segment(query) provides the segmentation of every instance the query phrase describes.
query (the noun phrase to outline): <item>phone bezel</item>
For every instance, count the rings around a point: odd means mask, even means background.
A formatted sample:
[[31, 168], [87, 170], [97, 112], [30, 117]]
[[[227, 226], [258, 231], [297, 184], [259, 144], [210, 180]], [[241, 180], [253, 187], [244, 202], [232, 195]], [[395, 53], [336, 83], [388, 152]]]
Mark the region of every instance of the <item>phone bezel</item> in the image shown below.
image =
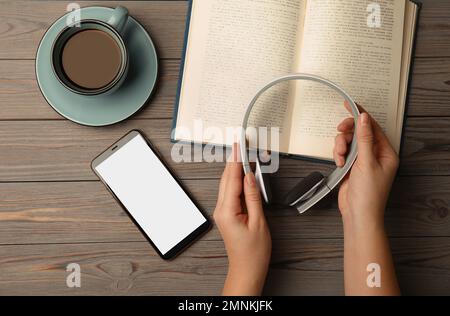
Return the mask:
[[[143, 133], [143, 132], [137, 129], [133, 129], [92, 160], [91, 164], [91, 168], [107, 189], [133, 222], [138, 228], [162, 259], [167, 260], [173, 259], [192, 244], [196, 240], [208, 231], [211, 227], [211, 221], [202, 210], [189, 192], [182, 184], [171, 169], [165, 162], [160, 154]], [[165, 254], [162, 254], [155, 244], [146, 233], [125, 206], [111, 189], [106, 182], [96, 170], [96, 167], [105, 160], [109, 158], [114, 152], [124, 146], [132, 139], [138, 135], [142, 136], [152, 152], [154, 153], [162, 164], [168, 171], [177, 183], [185, 193], [205, 219], [205, 222], [187, 236]]]

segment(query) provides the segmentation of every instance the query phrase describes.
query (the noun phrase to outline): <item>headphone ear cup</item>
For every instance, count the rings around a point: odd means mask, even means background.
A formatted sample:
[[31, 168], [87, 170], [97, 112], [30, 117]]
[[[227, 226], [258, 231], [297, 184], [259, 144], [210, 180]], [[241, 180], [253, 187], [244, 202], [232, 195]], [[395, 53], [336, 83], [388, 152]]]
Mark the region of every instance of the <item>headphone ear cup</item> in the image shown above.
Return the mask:
[[320, 172], [313, 172], [296, 185], [292, 190], [288, 192], [284, 199], [284, 205], [292, 206], [302, 200], [309, 198], [315, 191], [314, 189], [326, 179]]
[[270, 184], [270, 179], [269, 174], [263, 173], [262, 174], [261, 167], [261, 163], [258, 158], [256, 161], [255, 176], [257, 184], [260, 190], [262, 196], [266, 204], [270, 204], [272, 199], [272, 194]]

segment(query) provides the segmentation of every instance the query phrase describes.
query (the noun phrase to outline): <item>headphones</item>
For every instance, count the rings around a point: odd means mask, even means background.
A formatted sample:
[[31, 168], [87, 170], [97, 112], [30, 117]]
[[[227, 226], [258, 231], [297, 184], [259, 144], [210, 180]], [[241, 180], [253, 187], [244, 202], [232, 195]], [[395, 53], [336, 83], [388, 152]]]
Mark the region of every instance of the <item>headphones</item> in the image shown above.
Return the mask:
[[[309, 209], [331, 192], [341, 181], [350, 170], [357, 156], [357, 150], [356, 133], [355, 131], [348, 155], [344, 166], [336, 168], [327, 178], [319, 172], [314, 172], [310, 174], [295, 186], [286, 196], [284, 200], [285, 204], [297, 208], [299, 213], [303, 213]], [[309, 74], [297, 73], [279, 77], [269, 82], [258, 91], [248, 106], [243, 119], [240, 141], [240, 149], [244, 172], [246, 174], [252, 171], [250, 165], [248, 154], [246, 131], [251, 111], [259, 97], [266, 91], [275, 85], [282, 82], [292, 80], [308, 80], [323, 84], [339, 93], [349, 104], [355, 121], [355, 126], [360, 113], [356, 104], [353, 100], [344, 90], [334, 83], [321, 77]], [[263, 198], [266, 203], [271, 203], [271, 193], [268, 174], [262, 172], [261, 167], [263, 163], [257, 157], [256, 162], [255, 177]]]

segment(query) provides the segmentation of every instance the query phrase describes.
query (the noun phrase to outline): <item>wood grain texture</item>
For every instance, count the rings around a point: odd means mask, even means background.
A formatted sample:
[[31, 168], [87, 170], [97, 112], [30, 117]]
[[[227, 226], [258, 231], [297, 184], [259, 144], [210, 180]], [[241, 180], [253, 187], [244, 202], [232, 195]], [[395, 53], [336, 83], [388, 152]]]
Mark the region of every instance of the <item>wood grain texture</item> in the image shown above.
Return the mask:
[[[44, 293], [48, 295], [57, 294], [98, 294], [114, 295], [118, 294], [189, 295], [220, 295], [227, 269], [227, 259], [222, 241], [202, 241], [196, 243], [174, 261], [167, 262], [160, 259], [146, 242], [122, 243], [101, 243], [53, 245], [13, 246], [0, 246], [0, 294], [31, 294]], [[266, 289], [267, 294], [276, 294], [281, 291], [293, 294], [306, 294], [308, 290], [314, 289], [321, 294], [341, 293], [342, 287], [341, 266], [339, 256], [341, 240], [330, 241], [330, 245], [322, 247], [323, 252], [319, 251], [324, 241], [282, 241], [274, 244], [274, 267]], [[65, 268], [67, 264], [74, 262], [80, 264], [82, 274], [81, 289], [69, 289], [65, 283], [66, 273]], [[320, 279], [330, 281], [330, 286], [318, 291]], [[303, 247], [303, 251], [298, 251], [299, 247]]]
[[[93, 158], [122, 136], [132, 129], [141, 129], [156, 146], [173, 170], [182, 178], [219, 178], [225, 164], [200, 162], [176, 163], [171, 159], [171, 154], [174, 147], [169, 138], [172, 123], [170, 119], [158, 120], [140, 120], [132, 119], [116, 125], [100, 128], [89, 128], [67, 121], [0, 121], [0, 181], [32, 181], [77, 180], [96, 180], [95, 176], [90, 168], [90, 163]], [[400, 175], [450, 175], [450, 118], [409, 118], [406, 123], [404, 137], [404, 145], [402, 149]], [[317, 170], [327, 173], [333, 169], [333, 165], [283, 158], [278, 177], [304, 177], [313, 170]], [[191, 146], [186, 146], [185, 150], [191, 150]]]
[[[55, 295], [142, 295], [146, 294], [161, 295], [220, 295], [227, 269], [227, 259], [222, 241], [201, 241], [196, 243], [174, 261], [166, 262], [160, 259], [146, 242], [36, 245], [0, 246], [0, 294]], [[265, 288], [265, 295], [343, 295], [343, 243], [342, 239], [296, 240], [274, 241], [271, 266]], [[420, 295], [428, 295], [448, 293], [450, 281], [450, 238], [400, 238], [391, 242], [397, 270], [403, 294]], [[65, 283], [67, 275], [66, 266], [74, 262], [81, 266], [81, 288], [68, 288]]]
[[[1, 1], [0, 8], [0, 295], [101, 295], [163, 295], [207, 295], [220, 294], [227, 268], [226, 252], [216, 227], [174, 261], [162, 261], [91, 171], [90, 162], [93, 157], [131, 129], [137, 128], [143, 130], [206, 212], [211, 215], [215, 206], [218, 183], [223, 167], [222, 163], [198, 163], [174, 164], [170, 158], [171, 145], [169, 138], [183, 39], [187, 3], [183, 1], [80, 1], [81, 6], [102, 5], [113, 7], [120, 4], [125, 5], [150, 33], [158, 49], [161, 68], [159, 84], [154, 99], [130, 120], [106, 128], [89, 128], [64, 120], [48, 106], [38, 89], [34, 72], [34, 58], [39, 41], [53, 21], [64, 13], [68, 1]], [[400, 172], [393, 189], [386, 213], [386, 226], [390, 237], [400, 283], [404, 294], [421, 295], [450, 294], [450, 40], [450, 2], [446, 0], [423, 0], [415, 62], [405, 129]], [[298, 181], [314, 169], [328, 173], [334, 166], [283, 158], [280, 173], [272, 179], [276, 204], [265, 208], [274, 241], [271, 267], [265, 289], [267, 295], [343, 295], [343, 257], [342, 224], [334, 195], [303, 216], [281, 206], [279, 200]], [[66, 265], [72, 262], [80, 263], [82, 271], [82, 288], [70, 290], [66, 285]]]
[[[35, 74], [35, 64], [34, 60], [0, 60], [0, 120], [64, 120], [46, 101], [39, 89]], [[148, 118], [155, 119], [172, 117], [178, 80], [179, 64], [179, 60], [166, 60], [164, 59], [159, 61], [160, 69], [158, 81], [154, 94], [147, 105], [134, 116], [138, 118]]]
[[[33, 59], [39, 42], [46, 30], [52, 22], [64, 14], [69, 1], [4, 1], [0, 13], [0, 59]], [[186, 1], [126, 1], [126, 6], [134, 17], [141, 22], [154, 39], [161, 58], [180, 58], [182, 49], [187, 5]], [[416, 56], [421, 57], [450, 57], [450, 42], [441, 39], [450, 37], [450, 21], [449, 17], [450, 3], [446, 0], [423, 0], [423, 6], [420, 18]], [[77, 1], [82, 7], [99, 5], [113, 7], [124, 2], [102, 1]]]
[[410, 84], [406, 115], [409, 116], [450, 116], [450, 58], [416, 58], [414, 62], [414, 66], [412, 70], [412, 80]]
[[[2, 1], [0, 13], [0, 59], [34, 59], [40, 40], [53, 22], [66, 13], [67, 5], [74, 1]], [[138, 1], [127, 1], [126, 6], [132, 16], [141, 22], [152, 38], [160, 58], [180, 58], [184, 34], [187, 3], [183, 1], [152, 1], [148, 2]], [[81, 7], [92, 6], [99, 6], [114, 7], [125, 3], [118, 1], [76, 1]]]
[[[34, 60], [0, 60], [0, 105], [0, 120], [41, 119], [64, 119], [49, 106], [41, 94], [35, 79]], [[450, 66], [450, 57], [446, 58], [418, 58], [415, 63], [413, 80], [411, 84], [410, 97], [407, 109], [407, 116], [450, 116]], [[160, 76], [155, 95], [143, 109], [133, 117], [143, 119], [172, 118], [179, 75], [180, 60], [168, 60], [162, 59], [160, 63]]]
[[[52, 182], [48, 183], [0, 183], [0, 245], [17, 244], [143, 241], [146, 240], [100, 182]], [[386, 213], [386, 225], [388, 233], [391, 237], [405, 237], [450, 236], [450, 179], [446, 177], [421, 177], [416, 181], [411, 181], [410, 177], [400, 177], [396, 181]], [[343, 238], [340, 214], [336, 204], [336, 195], [304, 215], [298, 215], [295, 210], [276, 205], [265, 210], [274, 240], [282, 239]], [[188, 180], [182, 181], [203, 210], [211, 216], [215, 207], [219, 179], [209, 180]], [[279, 202], [284, 195], [294, 186], [298, 179], [288, 179], [273, 181], [275, 203]], [[222, 240], [215, 226], [203, 239], [208, 240]], [[159, 192], [149, 192], [150, 196]]]

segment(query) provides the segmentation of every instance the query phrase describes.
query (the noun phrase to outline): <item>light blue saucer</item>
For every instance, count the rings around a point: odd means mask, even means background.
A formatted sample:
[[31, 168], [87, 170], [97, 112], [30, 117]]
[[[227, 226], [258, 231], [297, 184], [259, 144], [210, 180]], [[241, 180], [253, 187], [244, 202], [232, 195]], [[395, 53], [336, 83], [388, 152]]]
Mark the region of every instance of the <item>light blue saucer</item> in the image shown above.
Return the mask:
[[[47, 31], [42, 39], [37, 52], [36, 61], [36, 77], [42, 93], [49, 104], [60, 114], [66, 118], [77, 123], [90, 126], [104, 126], [119, 122], [131, 116], [147, 103], [155, 86], [158, 72], [158, 63], [156, 51], [152, 41], [145, 29], [134, 19], [130, 16], [125, 27], [123, 35], [129, 54], [129, 69], [126, 80], [118, 90], [108, 95], [90, 96], [83, 96], [69, 91], [58, 81], [53, 72], [51, 62], [51, 48], [54, 40], [58, 34], [66, 26], [66, 15], [56, 21]], [[111, 16], [113, 9], [104, 7], [90, 7], [81, 9], [81, 19], [97, 19], [106, 22]]]

